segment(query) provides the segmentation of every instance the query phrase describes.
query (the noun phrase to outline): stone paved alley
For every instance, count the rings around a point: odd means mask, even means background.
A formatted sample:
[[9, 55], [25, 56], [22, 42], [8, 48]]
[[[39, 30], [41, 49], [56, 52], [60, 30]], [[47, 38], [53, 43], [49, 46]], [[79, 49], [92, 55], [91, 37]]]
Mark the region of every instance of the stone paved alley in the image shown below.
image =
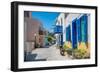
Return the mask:
[[71, 59], [68, 55], [64, 56], [63, 57], [60, 53], [60, 50], [55, 47], [55, 45], [50, 46], [52, 47], [46, 48], [37, 48], [34, 50], [32, 52], [33, 55], [36, 55], [34, 59], [34, 60], [38, 61], [37, 60], [43, 61], [42, 60], [44, 61], [45, 60], [49, 61], [47, 60], [51, 61], [49, 60], [67, 60]]

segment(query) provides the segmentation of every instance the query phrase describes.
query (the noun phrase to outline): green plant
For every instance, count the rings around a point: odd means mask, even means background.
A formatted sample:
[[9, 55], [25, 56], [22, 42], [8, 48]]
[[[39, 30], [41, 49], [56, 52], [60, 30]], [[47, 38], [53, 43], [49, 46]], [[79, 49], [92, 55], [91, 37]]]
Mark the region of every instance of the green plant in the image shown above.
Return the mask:
[[49, 35], [47, 37], [47, 41], [50, 43], [52, 43], [52, 41], [56, 40], [54, 39], [55, 38]]
[[63, 48], [66, 52], [69, 48], [67, 43], [66, 41], [63, 45]]
[[84, 59], [85, 58], [87, 53], [87, 49], [75, 49], [73, 55], [75, 58], [80, 59]]

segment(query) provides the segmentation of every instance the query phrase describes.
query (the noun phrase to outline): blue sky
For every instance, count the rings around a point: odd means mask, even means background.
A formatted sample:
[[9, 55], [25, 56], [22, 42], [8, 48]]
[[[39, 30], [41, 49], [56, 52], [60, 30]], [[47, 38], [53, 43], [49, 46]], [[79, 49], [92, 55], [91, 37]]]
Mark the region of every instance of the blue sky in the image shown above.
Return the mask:
[[55, 25], [55, 20], [59, 14], [60, 13], [54, 12], [32, 12], [32, 17], [38, 19], [41, 23], [42, 21], [43, 26], [46, 30], [51, 31], [52, 30], [54, 26], [52, 25]]

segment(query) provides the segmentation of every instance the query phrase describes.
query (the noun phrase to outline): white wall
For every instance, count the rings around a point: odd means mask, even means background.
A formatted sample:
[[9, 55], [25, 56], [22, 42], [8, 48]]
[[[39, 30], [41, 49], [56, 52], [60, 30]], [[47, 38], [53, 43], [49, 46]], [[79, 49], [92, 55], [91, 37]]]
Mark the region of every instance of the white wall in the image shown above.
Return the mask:
[[[63, 25], [64, 23], [64, 13], [60, 13], [58, 17], [57, 16], [57, 21], [56, 25]], [[62, 18], [62, 22], [61, 20]]]
[[66, 36], [65, 32], [66, 34], [65, 30], [66, 26], [65, 28], [65, 14], [63, 13], [59, 13], [61, 14], [57, 17], [57, 21], [56, 25], [62, 25], [63, 29], [63, 42], [67, 41], [66, 40]]
[[[11, 30], [10, 24], [10, 20], [11, 16], [10, 11], [10, 2], [14, 0], [0, 0], [0, 35], [1, 33], [0, 38], [0, 73], [13, 73], [9, 70], [10, 68], [10, 52], [11, 54], [10, 45], [11, 45], [10, 42], [10, 28]], [[98, 12], [99, 10], [98, 14], [99, 12], [98, 17], [99, 20], [100, 18], [100, 3], [99, 5], [100, 1], [100, 0], [20, 0], [23, 1], [32, 1], [36, 2], [55, 3], [70, 4], [86, 5], [96, 5], [99, 7], [98, 10], [99, 8]], [[81, 73], [79, 72], [84, 73], [88, 73], [86, 72], [91, 73], [100, 73], [100, 58], [99, 56], [98, 63], [99, 61], [99, 65], [98, 67], [82, 68], [67, 69], [53, 70], [37, 71], [34, 72], [39, 73], [56, 73], [54, 72], [59, 73], [63, 73], [61, 72], [66, 73]], [[99, 44], [98, 51], [99, 53], [98, 54], [100, 57], [100, 46]], [[34, 73], [31, 71], [29, 72], [25, 72], [28, 73]], [[98, 19], [98, 24], [100, 24], [100, 22]], [[99, 32], [98, 37], [100, 37], [100, 33]], [[100, 25], [98, 25], [98, 29], [100, 26]], [[97, 40], [100, 41], [100, 38]], [[100, 31], [100, 29], [97, 30]], [[23, 73], [22, 71], [21, 73]]]
[[80, 14], [71, 13], [73, 14], [69, 14], [67, 17], [65, 21], [66, 21], [66, 26], [68, 26], [72, 21], [80, 16]]

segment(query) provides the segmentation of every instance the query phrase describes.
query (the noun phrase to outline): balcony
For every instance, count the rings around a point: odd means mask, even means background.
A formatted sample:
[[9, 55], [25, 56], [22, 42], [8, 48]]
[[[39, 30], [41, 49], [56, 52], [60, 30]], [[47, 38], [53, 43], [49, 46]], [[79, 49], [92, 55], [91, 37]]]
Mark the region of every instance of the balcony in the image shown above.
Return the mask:
[[62, 34], [63, 31], [61, 30], [63, 29], [62, 26], [58, 25], [56, 25], [54, 29], [54, 34]]

